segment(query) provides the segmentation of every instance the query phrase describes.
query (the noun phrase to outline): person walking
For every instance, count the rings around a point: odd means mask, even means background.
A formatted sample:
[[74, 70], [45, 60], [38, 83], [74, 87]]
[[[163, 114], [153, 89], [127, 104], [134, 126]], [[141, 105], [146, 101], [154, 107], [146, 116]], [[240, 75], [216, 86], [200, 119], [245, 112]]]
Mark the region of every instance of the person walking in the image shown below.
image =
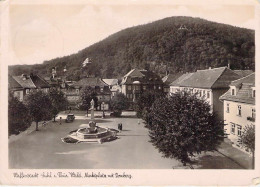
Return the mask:
[[60, 117], [60, 121], [59, 125], [62, 125], [62, 117]]

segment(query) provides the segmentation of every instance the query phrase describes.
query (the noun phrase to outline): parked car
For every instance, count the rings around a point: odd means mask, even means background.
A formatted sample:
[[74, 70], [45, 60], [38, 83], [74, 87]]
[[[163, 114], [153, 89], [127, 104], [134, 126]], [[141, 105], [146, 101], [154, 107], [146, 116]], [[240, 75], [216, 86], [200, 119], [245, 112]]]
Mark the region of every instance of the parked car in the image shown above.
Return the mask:
[[67, 123], [72, 122], [74, 121], [75, 117], [75, 115], [73, 114], [68, 114], [66, 120]]

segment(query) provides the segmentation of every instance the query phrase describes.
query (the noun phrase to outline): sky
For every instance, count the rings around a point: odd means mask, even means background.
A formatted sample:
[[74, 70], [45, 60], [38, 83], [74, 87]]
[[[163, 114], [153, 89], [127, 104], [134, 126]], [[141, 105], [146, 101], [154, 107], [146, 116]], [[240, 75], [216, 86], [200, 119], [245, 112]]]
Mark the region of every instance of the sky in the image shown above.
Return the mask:
[[148, 23], [168, 17], [175, 16], [185, 16], [198, 17], [213, 21], [251, 29], [255, 29], [255, 15], [254, 6], [250, 5], [180, 5], [163, 3], [139, 4], [134, 0], [125, 0], [126, 3], [94, 3], [90, 0], [89, 3], [67, 4], [55, 4], [51, 3], [37, 4], [30, 4], [14, 3], [9, 6], [9, 50], [10, 60], [9, 65], [20, 64], [31, 64], [42, 63], [43, 61], [75, 53], [101, 40], [114, 33], [126, 28], [142, 24]]

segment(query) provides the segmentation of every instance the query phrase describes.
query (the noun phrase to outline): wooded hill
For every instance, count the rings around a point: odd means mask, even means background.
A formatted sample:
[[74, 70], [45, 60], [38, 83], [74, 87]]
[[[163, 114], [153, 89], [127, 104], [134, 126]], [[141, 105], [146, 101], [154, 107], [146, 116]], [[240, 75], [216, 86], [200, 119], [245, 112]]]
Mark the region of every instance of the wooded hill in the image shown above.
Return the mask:
[[[42, 64], [32, 65], [18, 65], [9, 67], [9, 74], [15, 75], [19, 75], [23, 73], [37, 73], [44, 76], [50, 76], [52, 67], [57, 67], [57, 71], [62, 71], [65, 65], [68, 71], [66, 73], [69, 79], [79, 80], [81, 77], [92, 74], [104, 78], [112, 78], [121, 77], [132, 68], [143, 68], [152, 70], [164, 76], [167, 69], [170, 73], [178, 72], [190, 72], [211, 67], [227, 66], [229, 62], [232, 69], [255, 69], [255, 31], [223, 24], [212, 22], [198, 18], [184, 17], [170, 17], [147, 24], [133, 27], [125, 29], [114, 34], [101, 41], [90, 46], [82, 50], [75, 54], [47, 61]], [[91, 59], [92, 63], [82, 70], [82, 63], [87, 57]]]

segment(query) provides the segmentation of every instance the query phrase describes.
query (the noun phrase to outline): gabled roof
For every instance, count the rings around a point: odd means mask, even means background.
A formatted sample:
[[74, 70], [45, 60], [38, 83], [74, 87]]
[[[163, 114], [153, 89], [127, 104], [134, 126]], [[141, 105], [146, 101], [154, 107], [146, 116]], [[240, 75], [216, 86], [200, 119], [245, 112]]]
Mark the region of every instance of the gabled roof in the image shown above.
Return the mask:
[[104, 82], [110, 86], [112, 86], [118, 84], [118, 79], [102, 79]]
[[187, 79], [195, 73], [186, 73], [182, 75], [170, 84], [170, 86], [180, 86], [183, 81]]
[[252, 86], [255, 86], [255, 73], [251, 73], [251, 74], [245, 77], [235, 80], [231, 82], [230, 86], [238, 86], [244, 83], [252, 84]]
[[174, 74], [169, 74], [162, 78], [162, 80], [165, 85], [169, 85], [170, 84], [174, 81], [178, 79], [181, 75], [181, 73], [176, 73]]
[[50, 88], [50, 84], [38, 75], [30, 75], [30, 77], [32, 80], [32, 81], [37, 88]]
[[8, 88], [11, 89], [23, 89], [23, 87], [10, 75], [8, 75]]
[[220, 100], [225, 100], [238, 102], [251, 104], [255, 104], [255, 99], [256, 98], [252, 97], [252, 87], [256, 86], [255, 85], [255, 73], [252, 73], [252, 74], [240, 79], [233, 81], [232, 82], [230, 85], [237, 86], [239, 85], [239, 87], [237, 87], [238, 91], [237, 89], [236, 95], [231, 95], [231, 88], [224, 94], [221, 97], [220, 95]]
[[22, 75], [20, 76], [13, 76], [14, 79], [24, 88], [36, 88], [36, 87], [32, 81], [33, 80], [29, 77], [31, 76], [26, 75]]
[[84, 78], [80, 80], [74, 84], [74, 87], [82, 87], [89, 86], [93, 87], [97, 86], [102, 87], [107, 86], [109, 85], [105, 83], [101, 78], [93, 77], [87, 77], [89, 78]]
[[232, 81], [237, 79], [241, 77], [228, 68], [226, 67], [222, 67], [218, 68], [203, 70], [199, 70], [184, 80], [183, 79], [180, 83], [179, 81], [179, 86], [186, 87], [205, 88], [228, 88], [231, 81]]
[[241, 77], [245, 77], [253, 73], [253, 71], [251, 70], [232, 70]]
[[137, 69], [133, 69], [127, 73], [124, 77], [130, 77], [128, 76], [135, 77], [143, 77], [144, 76], [141, 72], [141, 71]]

